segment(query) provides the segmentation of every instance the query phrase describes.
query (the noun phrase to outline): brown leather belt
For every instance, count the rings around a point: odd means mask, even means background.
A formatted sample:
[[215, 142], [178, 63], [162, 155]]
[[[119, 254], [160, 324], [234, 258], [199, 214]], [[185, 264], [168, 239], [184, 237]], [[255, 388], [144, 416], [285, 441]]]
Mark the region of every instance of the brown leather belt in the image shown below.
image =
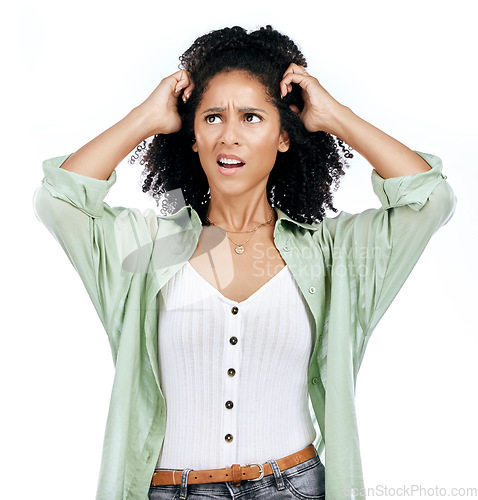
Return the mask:
[[[248, 464], [244, 466], [235, 463], [231, 467], [219, 469], [203, 470], [191, 470], [188, 476], [187, 484], [195, 484], [212, 483], [230, 481], [236, 486], [240, 485], [241, 481], [250, 480], [259, 480], [263, 477], [273, 473], [271, 466], [268, 462], [263, 464]], [[312, 444], [302, 450], [288, 456], [276, 460], [280, 470], [282, 471], [317, 456], [316, 450]], [[181, 484], [182, 470], [155, 470], [151, 483], [152, 486], [171, 485], [177, 485]]]

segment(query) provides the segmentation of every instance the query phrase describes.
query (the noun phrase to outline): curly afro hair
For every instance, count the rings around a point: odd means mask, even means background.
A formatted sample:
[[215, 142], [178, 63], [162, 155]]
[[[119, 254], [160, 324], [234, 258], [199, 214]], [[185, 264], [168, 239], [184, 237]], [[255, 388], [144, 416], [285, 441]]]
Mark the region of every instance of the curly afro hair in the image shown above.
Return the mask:
[[291, 109], [289, 105], [296, 105], [301, 111], [304, 105], [300, 87], [294, 83], [292, 92], [281, 98], [279, 85], [284, 73], [292, 62], [307, 67], [307, 62], [298, 47], [289, 37], [278, 32], [268, 25], [250, 33], [238, 26], [213, 31], [198, 38], [180, 58], [180, 68], [188, 71], [195, 87], [186, 103], [178, 98], [178, 112], [182, 119], [182, 129], [176, 133], [156, 135], [150, 143], [144, 142], [138, 146], [130, 162], [140, 159], [140, 164], [145, 166], [143, 173], [143, 192], [148, 192], [158, 202], [162, 198], [162, 213], [174, 213], [182, 202], [173, 192], [180, 189], [185, 202], [196, 210], [204, 225], [209, 225], [206, 216], [210, 194], [208, 182], [197, 155], [191, 148], [194, 138], [194, 120], [196, 111], [211, 79], [219, 73], [240, 70], [248, 72], [263, 85], [270, 101], [278, 110], [282, 128], [288, 132], [290, 140], [289, 151], [278, 154], [267, 183], [267, 196], [271, 206], [277, 206], [295, 220], [308, 223], [319, 222], [324, 218], [327, 209], [337, 212], [333, 205], [332, 193], [337, 187], [347, 165], [346, 159], [353, 156], [349, 148], [340, 140], [325, 132], [308, 132], [299, 118]]

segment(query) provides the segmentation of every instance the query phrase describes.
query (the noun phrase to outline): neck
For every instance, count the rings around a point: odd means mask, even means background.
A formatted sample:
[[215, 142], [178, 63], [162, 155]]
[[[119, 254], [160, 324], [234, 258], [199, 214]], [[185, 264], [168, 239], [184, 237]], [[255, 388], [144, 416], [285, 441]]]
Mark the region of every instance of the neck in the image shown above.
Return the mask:
[[275, 220], [275, 212], [272, 208], [265, 193], [261, 196], [253, 199], [245, 200], [242, 196], [240, 200], [230, 196], [227, 200], [220, 200], [216, 197], [211, 196], [207, 212], [207, 217], [217, 225], [231, 231], [244, 231], [252, 229], [259, 224], [263, 223], [271, 218], [271, 210], [272, 212], [272, 218], [271, 225]]

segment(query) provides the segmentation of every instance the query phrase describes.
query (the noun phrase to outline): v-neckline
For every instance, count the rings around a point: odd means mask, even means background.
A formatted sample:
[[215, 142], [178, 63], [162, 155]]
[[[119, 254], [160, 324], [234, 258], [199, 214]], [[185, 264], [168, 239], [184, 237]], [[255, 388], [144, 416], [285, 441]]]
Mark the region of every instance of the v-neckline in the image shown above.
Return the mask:
[[213, 290], [220, 298], [227, 302], [231, 304], [239, 305], [243, 305], [251, 300], [260, 292], [266, 287], [288, 267], [287, 264], [278, 272], [248, 297], [241, 301], [236, 301], [225, 296], [214, 286], [205, 279], [192, 265], [188, 260], [186, 263], [193, 272], [198, 278], [200, 280]]

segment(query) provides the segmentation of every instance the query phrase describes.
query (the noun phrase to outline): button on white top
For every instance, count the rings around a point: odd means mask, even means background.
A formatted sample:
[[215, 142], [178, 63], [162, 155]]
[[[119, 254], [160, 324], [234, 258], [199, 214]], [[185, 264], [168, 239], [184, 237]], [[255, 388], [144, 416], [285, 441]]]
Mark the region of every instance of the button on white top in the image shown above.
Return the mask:
[[[186, 467], [194, 469], [210, 469], [227, 467], [234, 463], [243, 464], [255, 462], [262, 463], [273, 457], [283, 457], [304, 448], [315, 440], [315, 432], [309, 408], [308, 389], [308, 368], [314, 340], [314, 319], [287, 265], [247, 299], [238, 303], [225, 297], [199, 274], [190, 264], [186, 263], [161, 290], [159, 297], [158, 340], [161, 389], [166, 400], [167, 416], [164, 442], [157, 467], [179, 469]], [[272, 440], [269, 436], [281, 436]]]

